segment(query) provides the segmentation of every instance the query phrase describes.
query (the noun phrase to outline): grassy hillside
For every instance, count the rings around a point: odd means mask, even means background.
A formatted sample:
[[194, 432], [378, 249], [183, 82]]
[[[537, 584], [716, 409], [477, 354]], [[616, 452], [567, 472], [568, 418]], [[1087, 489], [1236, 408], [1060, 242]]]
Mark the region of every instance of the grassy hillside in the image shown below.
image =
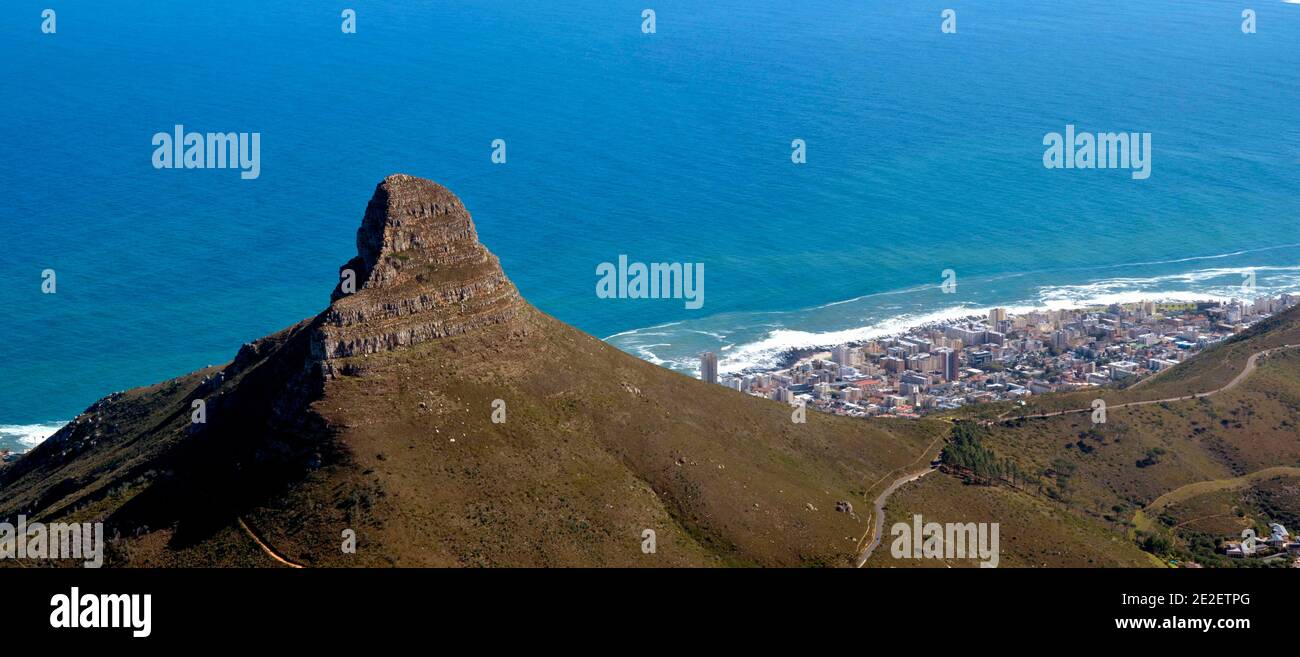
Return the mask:
[[[58, 435], [0, 473], [0, 515], [107, 522], [111, 564], [277, 566], [238, 520], [288, 560], [312, 566], [593, 565], [648, 566], [731, 565], [848, 565], [881, 483], [909, 469], [952, 427], [947, 420], [856, 420], [809, 413], [806, 424], [794, 424], [787, 407], [693, 380], [635, 359], [528, 307], [522, 325], [501, 326], [338, 362], [341, 375], [306, 393], [299, 371], [310, 320], [245, 348], [233, 364], [107, 397]], [[1001, 523], [1002, 566], [1149, 566], [1188, 556], [1218, 566], [1213, 542], [1270, 521], [1298, 522], [1300, 487], [1289, 468], [1300, 468], [1300, 350], [1279, 350], [1262, 359], [1240, 385], [1208, 397], [1121, 408], [1116, 401], [1102, 426], [1085, 414], [1001, 421], [982, 429], [982, 445], [1022, 473], [1016, 486], [974, 486], [949, 475], [934, 475], [901, 488], [889, 501], [885, 538], [867, 566], [973, 565], [890, 558], [888, 525], [920, 512], [928, 521]], [[1294, 311], [1271, 327], [1204, 354], [1146, 386], [1101, 394], [1160, 395], [1192, 383], [1219, 387], [1237, 375], [1220, 358], [1243, 365], [1250, 354], [1293, 341]], [[206, 398], [211, 422], [197, 431], [190, 423], [190, 403]], [[644, 529], [657, 532], [656, 553], [640, 550]], [[356, 531], [357, 552], [341, 551], [344, 530]], [[494, 401], [504, 402], [505, 422], [493, 422]], [[853, 504], [854, 514], [834, 510], [841, 500]]]
[[1221, 567], [1264, 566], [1285, 567], [1289, 560], [1251, 561], [1234, 560], [1218, 553], [1217, 547], [1226, 540], [1235, 539], [1247, 528], [1254, 529], [1258, 536], [1267, 536], [1269, 523], [1279, 522], [1290, 529], [1300, 517], [1300, 468], [1276, 467], [1259, 471], [1237, 478], [1199, 482], [1175, 490], [1162, 496], [1138, 513], [1133, 521], [1144, 542], [1166, 546], [1165, 551], [1174, 558], [1194, 560], [1204, 565]]
[[[658, 565], [714, 564], [841, 565], [851, 556], [852, 541], [862, 532], [860, 520], [834, 510], [837, 501], [857, 502], [866, 483], [910, 458], [943, 429], [939, 423], [872, 425], [815, 414], [804, 424], [792, 423], [789, 408], [684, 377], [638, 360], [534, 311], [529, 334], [503, 340], [490, 331], [363, 359], [364, 373], [329, 386], [319, 408], [332, 425], [346, 427], [340, 434], [377, 503], [357, 515], [376, 549], [364, 557], [368, 562], [407, 565]], [[660, 545], [655, 555], [641, 553], [642, 530], [654, 529]], [[268, 512], [262, 525], [287, 526], [293, 513]], [[312, 553], [311, 558], [342, 565], [350, 560], [337, 553]], [[505, 402], [506, 422], [492, 423], [493, 400]], [[291, 554], [297, 539], [285, 532], [281, 540]]]
[[[1163, 557], [1193, 557], [1193, 545], [1199, 545], [1202, 562], [1212, 550], [1211, 529], [1219, 539], [1239, 535], [1242, 526], [1294, 518], [1300, 510], [1293, 484], [1283, 485], [1300, 461], [1300, 349], [1277, 349], [1284, 345], [1300, 344], [1300, 322], [1295, 308], [1229, 342], [1214, 348], [1140, 386], [1040, 397], [1001, 421], [989, 422], [997, 414], [981, 408], [965, 416], [984, 419], [980, 442], [999, 460], [1008, 460], [1028, 480], [1018, 482], [1020, 489], [966, 485], [966, 494], [941, 494], [952, 486], [951, 477], [931, 477], [907, 488], [889, 505], [890, 517], [931, 510], [974, 521], [991, 515], [1005, 521], [1003, 548], [1013, 561], [1053, 563], [1045, 558], [1064, 537], [1047, 525], [1036, 527], [1019, 521], [1028, 505], [1046, 505], [1052, 514], [1067, 513], [1076, 527], [1091, 527], [1090, 538], [1075, 536], [1076, 545], [1107, 549], [1070, 560], [1074, 565], [1099, 565], [1131, 561], [1132, 546], [1140, 544]], [[1093, 424], [1089, 413], [1017, 419], [1018, 415], [1088, 407], [1091, 399], [1101, 397], [1110, 403], [1105, 424]], [[1257, 360], [1255, 370], [1233, 387], [1205, 397], [1123, 407], [1124, 402], [1188, 396], [1221, 388], [1239, 377], [1252, 353], [1275, 349]], [[1171, 532], [1172, 525], [1197, 518], [1201, 511], [1208, 517]], [[1033, 538], [1019, 541], [1012, 535], [1018, 525]], [[1244, 511], [1243, 500], [1267, 500]], [[989, 503], [995, 497], [1004, 508]]]
[[[1295, 518], [1298, 493], [1278, 466], [1300, 467], [1300, 352], [1284, 349], [1252, 362], [1259, 351], [1300, 342], [1300, 309], [1294, 309], [1138, 387], [1039, 397], [1026, 407], [987, 405], [925, 420], [854, 419], [811, 412], [795, 423], [790, 407], [700, 382], [632, 357], [529, 306], [480, 242], [468, 211], [449, 189], [399, 173], [378, 184], [357, 233], [358, 254], [344, 265], [327, 311], [241, 348], [231, 364], [104, 398], [18, 462], [0, 468], [0, 519], [103, 521], [110, 537], [108, 563], [123, 566], [846, 566], [855, 563], [879, 494], [924, 465], [953, 430], [965, 441], [945, 451], [982, 470], [985, 482], [1009, 477], [1013, 486], [972, 486], [950, 475], [933, 475], [901, 489], [886, 509], [890, 520], [919, 513], [939, 522], [1002, 522], [1003, 566], [1131, 566], [1157, 563], [1137, 549], [1138, 541], [1163, 553], [1186, 553], [1200, 539], [1175, 530], [1184, 505], [1242, 510], [1243, 523]], [[1034, 418], [1022, 416], [1087, 406], [1098, 395], [1110, 402], [1108, 422], [1094, 427], [1087, 413]], [[868, 565], [890, 565], [887, 537]], [[1177, 400], [1123, 408], [1123, 402], [1166, 398]], [[1234, 384], [1211, 398], [1181, 398]], [[655, 551], [642, 550], [647, 529], [655, 535]]]
[[1160, 564], [1121, 533], [1114, 532], [1106, 523], [1073, 512], [1068, 508], [1042, 497], [1005, 486], [996, 487], [967, 485], [957, 478], [936, 473], [907, 485], [892, 496], [886, 510], [886, 520], [882, 543], [867, 562], [866, 567], [978, 567], [979, 559], [896, 559], [891, 554], [891, 526], [898, 521], [910, 525], [913, 514], [921, 514], [925, 522], [951, 523], [999, 523], [1000, 567], [1150, 567]]
[[[7, 494], [0, 515], [28, 514], [44, 519], [101, 520], [124, 536], [113, 545], [114, 563], [128, 565], [275, 565], [236, 523], [241, 516], [267, 543], [293, 562], [325, 566], [584, 565], [846, 565], [866, 519], [834, 510], [841, 500], [863, 509], [865, 488], [894, 469], [905, 466], [946, 430], [944, 422], [862, 422], [810, 412], [805, 425], [792, 423], [790, 408], [694, 380], [633, 358], [529, 308], [525, 331], [499, 327], [341, 362], [346, 375], [330, 380], [300, 413], [277, 387], [302, 346], [297, 343], [306, 323], [246, 349], [218, 383], [210, 370], [104, 400], [89, 411], [82, 430], [67, 430], [0, 475]], [[190, 401], [208, 398], [209, 426], [197, 431], [190, 426]], [[646, 528], [657, 532], [657, 551], [644, 555], [641, 536]], [[341, 551], [345, 528], [357, 532], [356, 553]], [[505, 423], [491, 421], [496, 399], [504, 401]]]

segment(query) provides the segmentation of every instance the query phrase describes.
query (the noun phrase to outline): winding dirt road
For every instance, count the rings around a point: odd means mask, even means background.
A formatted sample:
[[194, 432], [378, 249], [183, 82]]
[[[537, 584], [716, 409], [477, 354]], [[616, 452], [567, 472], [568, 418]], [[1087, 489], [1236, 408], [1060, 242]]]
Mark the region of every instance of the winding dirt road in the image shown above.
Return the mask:
[[302, 564], [296, 563], [281, 555], [259, 537], [245, 521], [242, 517], [238, 517], [238, 524], [259, 546], [266, 554], [276, 561], [286, 566], [293, 568], [305, 568]]
[[[884, 507], [889, 496], [900, 487], [909, 482], [917, 480], [936, 469], [932, 466], [921, 469], [915, 469], [915, 464], [925, 461], [933, 462], [939, 455], [938, 446], [946, 440], [947, 434], [941, 434], [933, 440], [912, 464], [913, 470], [892, 481], [876, 499], [869, 519], [868, 530], [856, 543], [860, 554], [856, 567], [861, 568], [880, 543], [883, 531], [884, 515]], [[892, 471], [882, 477], [865, 490], [869, 491], [890, 475]]]
[[[896, 479], [876, 498], [873, 510], [874, 524], [858, 543], [860, 548], [867, 537], [871, 537], [865, 548], [861, 550], [857, 563], [858, 569], [863, 566], [881, 542], [884, 522], [884, 508], [889, 498], [897, 489], [911, 481], [915, 481], [935, 470], [933, 467], [923, 470], [911, 472]], [[1241, 372], [1224, 386], [1210, 391], [1185, 396], [1126, 403], [1108, 407], [1108, 410], [1194, 399], [1210, 396], [1230, 390], [1245, 381], [1256, 369], [1258, 358], [1279, 350], [1294, 348], [1300, 345], [1284, 345], [1252, 354]], [[1090, 413], [1094, 410], [1090, 407], [1082, 409], [1073, 409], [1048, 413], [1007, 418], [1000, 417], [990, 423], [1002, 423], [1026, 419], [1044, 418], [1077, 413]], [[932, 445], [922, 457], [931, 453]]]
[[1288, 466], [1274, 466], [1231, 478], [1194, 482], [1180, 487], [1161, 495], [1147, 505], [1143, 510], [1150, 515], [1156, 515], [1172, 504], [1179, 503], [1200, 495], [1227, 490], [1235, 490], [1247, 487], [1258, 480], [1276, 477], [1300, 477], [1300, 468]]
[[[1279, 350], [1294, 348], [1300, 345], [1284, 345], [1252, 354], [1241, 372], [1224, 386], [1214, 390], [1177, 397], [1123, 403], [1112, 406], [1107, 406], [1107, 410], [1189, 400], [1206, 397], [1227, 391], [1239, 385], [1255, 371], [1258, 358]], [[1002, 423], [1026, 419], [1034, 419], [1081, 413], [1091, 413], [1093, 409], [1089, 407], [1081, 409], [1072, 409], [1048, 413], [1010, 417], [1000, 417], [993, 422]]]
[[937, 471], [933, 467], [911, 473], [895, 480], [876, 498], [873, 509], [874, 527], [871, 528], [871, 541], [861, 553], [856, 566], [861, 568], [881, 542], [885, 520], [884, 507], [890, 495], [905, 484], [919, 479], [932, 472]]
[[[890, 496], [903, 485], [919, 479], [935, 471], [933, 466], [909, 472], [893, 480], [876, 498], [872, 512], [872, 525], [858, 543], [861, 550], [856, 566], [861, 569], [881, 542], [885, 519], [884, 508]], [[1243, 371], [1225, 385], [1217, 389], [1185, 396], [1126, 403], [1108, 407], [1114, 409], [1194, 399], [1214, 395], [1231, 389], [1239, 385], [1255, 371], [1259, 357], [1281, 349], [1290, 349], [1300, 345], [1286, 345], [1251, 354]], [[294, 568], [305, 568], [301, 565], [280, 554], [258, 536], [241, 516], [238, 520], [240, 526], [268, 556], [283, 565]], [[1008, 418], [1000, 417], [992, 422], [1007, 422], [1026, 419], [1044, 418], [1077, 413], [1091, 413], [1092, 407]], [[934, 454], [934, 446], [945, 437], [940, 435], [917, 460], [922, 460]], [[862, 547], [869, 535], [870, 541]]]

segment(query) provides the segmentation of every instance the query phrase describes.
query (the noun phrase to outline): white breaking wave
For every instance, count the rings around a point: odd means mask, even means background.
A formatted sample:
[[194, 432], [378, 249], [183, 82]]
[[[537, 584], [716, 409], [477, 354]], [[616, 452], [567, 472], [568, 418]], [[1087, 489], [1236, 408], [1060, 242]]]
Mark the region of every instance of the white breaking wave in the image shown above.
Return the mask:
[[900, 333], [912, 327], [930, 323], [955, 320], [985, 312], [973, 307], [958, 306], [923, 314], [905, 314], [871, 325], [840, 330], [818, 332], [789, 329], [778, 329], [771, 331], [761, 340], [737, 346], [719, 360], [718, 369], [721, 373], [739, 372], [750, 368], [770, 366], [783, 354], [792, 350], [834, 345], [880, 337]]
[[65, 425], [63, 422], [51, 423], [16, 425], [0, 425], [0, 442], [15, 441], [29, 449], [38, 445]]
[[[720, 345], [702, 345], [692, 340], [675, 345], [667, 328], [684, 322], [679, 322], [623, 332], [607, 339], [644, 359], [678, 371], [698, 373], [698, 352], [707, 349], [719, 354], [718, 372], [733, 373], [750, 369], [772, 367], [789, 351], [831, 346], [899, 334], [921, 325], [948, 322], [974, 316], [985, 316], [994, 307], [1004, 308], [1012, 314], [1136, 303], [1143, 301], [1168, 302], [1226, 302], [1300, 291], [1300, 265], [1262, 265], [1242, 267], [1218, 267], [1144, 277], [1117, 277], [1078, 284], [1032, 287], [1021, 300], [994, 303], [988, 298], [928, 311], [892, 310], [890, 306], [865, 308], [861, 316], [866, 325], [821, 331], [789, 328], [817, 320], [804, 314], [836, 306], [902, 294], [935, 295], [930, 301], [945, 301], [930, 285], [865, 295], [797, 311], [747, 313], [752, 321], [740, 329], [735, 315], [687, 322], [675, 331], [716, 338]], [[1251, 272], [1258, 277], [1255, 289], [1249, 293], [1241, 287]], [[734, 334], [744, 331], [757, 339], [736, 341]], [[697, 322], [726, 322], [731, 328], [717, 328]], [[1185, 259], [1211, 259], [1228, 256], [1236, 253]], [[655, 344], [636, 344], [642, 339]], [[853, 321], [850, 317], [832, 321]], [[885, 318], [872, 322], [872, 316]]]
[[[1300, 247], [1300, 243], [1290, 243], [1250, 249], [1245, 249], [1219, 254], [1196, 256], [1166, 260], [1147, 261], [1100, 266], [1095, 269], [1107, 269], [1165, 264], [1173, 264], [1203, 260], [1222, 259], [1242, 255], [1296, 247]], [[1300, 4], [1300, 0], [1296, 0], [1296, 4]]]
[[1197, 292], [1177, 291], [1158, 292], [1136, 291], [1075, 294], [1061, 289], [1045, 293], [1043, 303], [1026, 305], [956, 306], [921, 314], [903, 314], [884, 321], [862, 327], [818, 332], [787, 329], [772, 330], [763, 339], [736, 347], [727, 354], [719, 358], [718, 369], [720, 373], [740, 372], [752, 368], [769, 367], [788, 351], [858, 342], [903, 333], [912, 328], [929, 324], [949, 322], [969, 317], [984, 317], [994, 308], [1005, 308], [1010, 314], [1024, 314], [1037, 311], [1059, 310], [1150, 301], [1171, 303], [1206, 301], [1213, 302], [1230, 301], [1232, 297]]
[[[632, 329], [613, 334], [604, 338], [603, 341], [608, 341], [618, 337], [630, 335], [653, 335], [646, 332], [656, 329], [666, 328], [682, 324], [681, 320], [639, 329]], [[668, 335], [665, 333], [655, 334], [658, 335]]]
[[1117, 304], [1130, 304], [1145, 301], [1176, 303], [1205, 302], [1228, 302], [1235, 298], [1241, 298], [1241, 295], [1226, 295], [1207, 292], [1174, 291], [1154, 292], [1140, 290], [1122, 291], [1110, 291], [1056, 290], [1045, 295], [1042, 306], [1033, 307], [1034, 310], [1060, 310]]
[[819, 306], [815, 306], [812, 310], [823, 309], [859, 301], [875, 297], [901, 295], [920, 292], [938, 287], [938, 285], [922, 285], [896, 290], [887, 291], [861, 295], [853, 298], [827, 303]]
[[651, 351], [651, 348], [658, 347], [671, 347], [672, 345], [668, 343], [657, 343], [659, 344], [640, 345], [635, 347], [638, 357], [653, 364], [674, 369], [674, 363], [657, 357], [655, 353]]
[[1257, 275], [1272, 272], [1300, 272], [1300, 266], [1247, 266], [1245, 267], [1211, 268], [1150, 277], [1119, 277], [1073, 286], [1058, 286], [1063, 288], [1129, 285], [1152, 285], [1169, 282], [1198, 283], [1226, 277], [1229, 283], [1239, 286], [1246, 274], [1253, 273]]
[[725, 340], [727, 336], [723, 334], [709, 331], [697, 330], [691, 329], [691, 332], [697, 333], [702, 335], [706, 335], [713, 338], [717, 340]]

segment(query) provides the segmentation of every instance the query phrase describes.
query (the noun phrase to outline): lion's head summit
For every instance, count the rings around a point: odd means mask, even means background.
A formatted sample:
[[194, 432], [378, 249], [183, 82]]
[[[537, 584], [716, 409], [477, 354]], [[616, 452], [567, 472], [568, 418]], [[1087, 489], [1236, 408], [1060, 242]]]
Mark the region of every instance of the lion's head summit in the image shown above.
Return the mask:
[[795, 424], [788, 406], [708, 384], [635, 358], [528, 305], [479, 238], [469, 212], [451, 190], [410, 175], [393, 175], [378, 183], [356, 233], [357, 255], [342, 266], [328, 306], [319, 314], [241, 348], [230, 363], [103, 398], [37, 448], [0, 472], [0, 516], [101, 521], [117, 541], [106, 564], [173, 566], [550, 566], [852, 565], [866, 527], [840, 503], [861, 497], [861, 487], [907, 465], [947, 430], [943, 422], [875, 423], [814, 413]]
[[397, 173], [378, 184], [356, 234], [357, 255], [340, 268], [340, 279], [331, 296], [331, 306], [323, 315], [319, 329], [318, 354], [327, 360], [390, 350], [498, 324], [510, 325], [518, 319], [525, 306], [518, 292], [501, 268], [498, 259], [479, 242], [473, 221], [461, 201], [446, 188], [427, 180]]

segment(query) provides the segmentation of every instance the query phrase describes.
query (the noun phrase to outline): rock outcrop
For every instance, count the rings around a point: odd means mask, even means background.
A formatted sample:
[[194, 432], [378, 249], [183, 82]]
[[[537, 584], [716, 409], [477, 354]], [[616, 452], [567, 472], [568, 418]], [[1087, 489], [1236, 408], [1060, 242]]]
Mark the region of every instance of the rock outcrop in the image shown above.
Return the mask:
[[334, 370], [328, 361], [395, 349], [446, 336], [465, 333], [487, 325], [515, 322], [525, 304], [495, 257], [478, 240], [473, 221], [460, 200], [449, 190], [431, 181], [399, 173], [382, 180], [371, 199], [356, 238], [358, 255], [340, 268], [340, 281], [331, 295], [331, 307], [322, 315], [313, 344], [313, 356], [324, 362], [327, 375]]
[[[346, 264], [329, 306], [318, 314], [243, 346], [232, 362], [110, 396], [27, 455], [0, 470], [0, 517], [103, 522], [107, 534], [123, 536], [106, 546], [106, 566], [273, 566], [265, 545], [294, 562], [315, 567], [578, 566], [853, 565], [862, 523], [845, 513], [816, 512], [905, 466], [950, 428], [938, 421], [881, 425], [823, 414], [809, 415], [807, 427], [791, 424], [785, 407], [696, 380], [636, 358], [549, 316], [525, 302], [479, 239], [469, 215], [453, 193], [429, 181], [394, 175], [378, 185], [357, 235], [357, 255]], [[656, 531], [659, 553], [642, 552], [645, 529]], [[356, 551], [338, 549], [343, 530], [356, 531]]]

